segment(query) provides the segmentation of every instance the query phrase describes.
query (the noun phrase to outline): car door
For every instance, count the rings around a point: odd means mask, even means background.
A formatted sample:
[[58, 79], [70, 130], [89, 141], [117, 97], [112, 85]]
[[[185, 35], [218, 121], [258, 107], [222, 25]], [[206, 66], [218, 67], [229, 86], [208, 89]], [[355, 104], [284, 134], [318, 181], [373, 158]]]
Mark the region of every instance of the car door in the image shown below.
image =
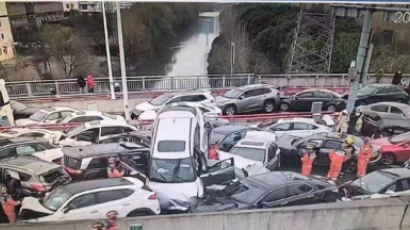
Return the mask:
[[342, 140], [325, 140], [322, 147], [318, 150], [317, 156], [315, 160], [315, 163], [320, 164], [330, 164], [330, 162], [329, 153], [334, 150], [340, 149], [342, 145]]
[[397, 162], [402, 162], [408, 160], [410, 157], [410, 142], [404, 142], [402, 143], [396, 144], [394, 147], [394, 152], [393, 152], [395, 156]]
[[240, 140], [245, 137], [246, 133], [246, 130], [240, 130], [242, 131], [237, 131], [230, 134], [223, 139], [219, 145], [220, 151], [229, 152], [232, 147]]
[[314, 100], [313, 92], [302, 92], [300, 93], [295, 95], [292, 101], [292, 108], [293, 110], [304, 111], [310, 111], [311, 109], [312, 103], [313, 103], [315, 99]]
[[65, 220], [86, 219], [98, 219], [103, 217], [100, 212], [100, 208], [97, 201], [96, 197], [96, 193], [89, 193], [87, 194], [77, 196], [70, 201], [63, 207], [58, 211], [58, 220]]
[[314, 102], [322, 102], [322, 110], [325, 110], [329, 104], [331, 104], [333, 96], [329, 93], [322, 91], [315, 91], [313, 92], [314, 98]]
[[208, 186], [215, 184], [221, 184], [232, 181], [236, 178], [235, 173], [234, 163], [234, 159], [233, 158], [229, 158], [218, 162], [211, 166], [207, 168], [207, 169], [206, 173], [200, 176], [201, 180], [205, 187]]
[[294, 123], [288, 122], [284, 122], [286, 123], [282, 123], [276, 124], [270, 127], [270, 130], [275, 133], [275, 134], [277, 137], [278, 138], [283, 135], [288, 134], [293, 134], [292, 130], [293, 124]]
[[110, 126], [108, 127], [102, 127], [101, 130], [100, 138], [103, 137], [107, 136], [114, 135], [122, 134], [123, 132], [123, 127], [119, 126]]
[[313, 126], [311, 124], [303, 122], [294, 122], [293, 124], [293, 128], [291, 134], [297, 136], [301, 137], [305, 137], [311, 135], [312, 133]]
[[243, 98], [241, 99], [242, 96], [241, 96], [237, 107], [240, 112], [248, 112], [257, 110], [261, 107], [261, 103], [258, 99], [258, 97], [261, 93], [262, 92], [258, 89], [253, 89], [249, 90], [243, 94]]
[[107, 157], [100, 157], [96, 156], [92, 158], [85, 158], [84, 157], [83, 162], [85, 162], [89, 161], [88, 165], [85, 171], [84, 176], [85, 179], [92, 179], [105, 178], [107, 177], [107, 173], [108, 161]]
[[265, 158], [264, 166], [271, 171], [276, 170], [279, 166], [280, 161], [279, 156], [279, 154], [277, 154], [278, 147], [276, 143], [271, 143], [268, 148], [267, 150], [267, 154]]
[[386, 123], [390, 123], [393, 127], [410, 128], [410, 120], [408, 116], [399, 108], [395, 106], [391, 105], [390, 108], [388, 116], [385, 117], [388, 118], [388, 122], [386, 119]]
[[105, 218], [108, 212], [113, 210], [117, 211], [119, 216], [125, 216], [132, 210], [136, 207], [141, 206], [141, 204], [136, 204], [134, 200], [128, 197], [136, 191], [129, 189], [113, 189], [113, 190], [97, 192], [96, 194], [98, 205], [98, 212], [101, 218]]
[[380, 102], [385, 101], [392, 101], [393, 97], [392, 98], [391, 90], [389, 86], [386, 86], [378, 88], [375, 92], [371, 97], [371, 101], [370, 103]]

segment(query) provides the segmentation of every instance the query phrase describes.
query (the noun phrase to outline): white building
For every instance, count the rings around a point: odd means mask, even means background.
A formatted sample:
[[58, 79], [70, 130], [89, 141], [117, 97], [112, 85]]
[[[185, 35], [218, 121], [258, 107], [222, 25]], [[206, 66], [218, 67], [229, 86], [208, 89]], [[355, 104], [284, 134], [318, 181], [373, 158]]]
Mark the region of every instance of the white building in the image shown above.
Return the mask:
[[79, 8], [79, 2], [69, 1], [63, 1], [62, 4], [63, 4], [63, 8], [64, 12], [69, 12], [71, 10], [77, 10], [78, 12]]
[[13, 36], [7, 10], [6, 3], [4, 2], [0, 2], [0, 61], [2, 61], [13, 58], [15, 56], [15, 52]]

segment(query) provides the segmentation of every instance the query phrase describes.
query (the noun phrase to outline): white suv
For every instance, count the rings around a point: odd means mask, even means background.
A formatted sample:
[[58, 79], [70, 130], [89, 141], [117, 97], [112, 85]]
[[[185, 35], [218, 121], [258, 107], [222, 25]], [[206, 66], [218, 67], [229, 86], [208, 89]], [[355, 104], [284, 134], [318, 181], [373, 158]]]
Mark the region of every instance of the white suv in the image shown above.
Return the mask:
[[203, 196], [204, 190], [204, 186], [220, 182], [218, 179], [227, 178], [233, 174], [233, 165], [230, 172], [229, 167], [218, 172], [213, 171], [212, 174], [205, 174], [209, 169], [207, 168], [205, 154], [208, 150], [208, 129], [204, 129], [204, 120], [201, 111], [197, 108], [185, 106], [169, 106], [161, 110], [155, 122], [154, 131], [151, 148], [151, 154], [148, 174], [150, 187], [158, 193], [162, 211], [187, 211], [191, 198]]
[[133, 111], [132, 116], [133, 119], [137, 119], [143, 112], [148, 111], [157, 110], [161, 109], [165, 105], [175, 103], [185, 102], [196, 103], [202, 104], [215, 102], [215, 98], [213, 97], [211, 92], [207, 90], [197, 90], [199, 91], [185, 92], [165, 93], [153, 99], [148, 102], [146, 102], [136, 105]]
[[58, 143], [61, 147], [76, 146], [82, 146], [89, 145], [95, 143], [99, 143], [102, 137], [113, 135], [134, 132], [139, 130], [133, 126], [129, 125], [124, 121], [93, 121], [87, 122], [79, 126], [68, 132], [66, 136], [63, 136]]
[[137, 179], [128, 177], [123, 178], [105, 179], [78, 182], [69, 184], [59, 187], [42, 199], [27, 197], [23, 199], [20, 211], [20, 217], [25, 220], [32, 221], [59, 221], [85, 219], [100, 219], [104, 218], [108, 212], [114, 210], [118, 212], [118, 217], [128, 217], [159, 214], [160, 208], [156, 193]]

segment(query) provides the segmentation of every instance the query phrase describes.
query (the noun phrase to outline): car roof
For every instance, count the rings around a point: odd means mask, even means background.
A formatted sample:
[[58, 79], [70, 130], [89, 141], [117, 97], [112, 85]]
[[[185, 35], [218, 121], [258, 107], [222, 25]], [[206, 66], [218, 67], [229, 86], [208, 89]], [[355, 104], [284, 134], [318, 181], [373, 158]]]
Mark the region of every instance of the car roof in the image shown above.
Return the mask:
[[242, 86], [238, 88], [235, 89], [238, 89], [242, 91], [251, 89], [260, 88], [275, 88], [275, 86], [274, 85], [266, 84], [252, 84], [248, 85]]
[[252, 148], [261, 149], [266, 149], [269, 144], [273, 142], [274, 141], [268, 140], [259, 139], [253, 138], [244, 138], [237, 142], [234, 147]]
[[49, 140], [45, 139], [46, 138], [28, 137], [13, 137], [11, 138], [1, 138], [0, 141], [0, 146], [12, 145], [32, 143], [49, 143]]
[[247, 177], [249, 178], [245, 179], [263, 186], [268, 189], [270, 188], [279, 186], [291, 183], [295, 181], [302, 180], [307, 181], [311, 179], [298, 173], [293, 172], [289, 171], [274, 171], [276, 172], [272, 172], [260, 174], [253, 176]]
[[85, 129], [87, 129], [93, 127], [98, 127], [115, 126], [129, 126], [125, 121], [115, 120], [93, 120], [95, 121], [85, 122], [84, 125]]
[[197, 109], [191, 106], [182, 105], [178, 104], [179, 105], [169, 105], [164, 107], [159, 113], [158, 118], [167, 117], [195, 117], [197, 114]]
[[133, 183], [125, 178], [106, 178], [108, 179], [90, 180], [82, 181], [68, 184], [63, 187], [65, 190], [74, 195], [80, 193], [91, 190], [103, 188], [118, 186], [126, 186], [133, 185]]
[[23, 168], [26, 170], [30, 171], [35, 174], [38, 175], [42, 174], [53, 169], [55, 169], [60, 167], [62, 166], [49, 162], [44, 161], [33, 157], [27, 157], [19, 156], [17, 157], [12, 157], [4, 159], [0, 161], [0, 165], [9, 165], [17, 167]]
[[50, 108], [44, 108], [39, 111], [42, 111], [47, 113], [63, 110], [69, 110], [76, 111], [75, 109], [66, 107], [54, 107]]
[[373, 103], [366, 106], [371, 107], [378, 105], [394, 106], [397, 107], [401, 108], [406, 107], [410, 107], [410, 105], [402, 103], [396, 102], [376, 102], [378, 103]]
[[97, 156], [105, 156], [118, 155], [118, 153], [135, 152], [150, 151], [147, 147], [134, 143], [105, 143], [103, 144], [97, 144], [78, 147], [74, 147], [64, 148], [62, 150], [64, 154], [76, 158], [85, 158]]
[[213, 134], [214, 133], [225, 134], [229, 134], [233, 132], [243, 130], [252, 129], [254, 129], [248, 126], [242, 125], [225, 125], [227, 126], [223, 126], [212, 129]]
[[314, 124], [316, 125], [315, 120], [312, 118], [282, 118], [277, 121], [277, 124], [291, 122], [301, 122], [305, 123]]
[[92, 115], [94, 116], [99, 115], [103, 115], [103, 113], [99, 111], [95, 110], [80, 110], [82, 111], [77, 111], [72, 114], [75, 116], [85, 116]]
[[410, 169], [402, 167], [398, 167], [400, 168], [388, 168], [382, 169], [379, 171], [390, 173], [388, 174], [393, 174], [398, 177], [401, 178], [410, 178]]

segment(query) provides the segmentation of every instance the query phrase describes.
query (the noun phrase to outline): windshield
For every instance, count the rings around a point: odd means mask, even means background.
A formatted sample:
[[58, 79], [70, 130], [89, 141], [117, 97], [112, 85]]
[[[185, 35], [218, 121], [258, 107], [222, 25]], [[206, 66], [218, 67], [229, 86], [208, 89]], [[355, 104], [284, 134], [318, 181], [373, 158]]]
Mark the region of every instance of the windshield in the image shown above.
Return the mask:
[[372, 194], [380, 192], [383, 189], [390, 184], [394, 182], [396, 178], [394, 176], [382, 171], [375, 171], [363, 177], [356, 180], [351, 184], [353, 185], [361, 188], [368, 194]]
[[237, 201], [249, 204], [249, 203], [253, 203], [253, 201], [259, 199], [259, 197], [263, 195], [264, 191], [248, 183], [248, 181], [244, 180], [243, 181], [239, 181], [235, 183], [234, 183], [223, 190], [223, 193]]
[[244, 92], [238, 89], [232, 89], [230, 90], [224, 94], [224, 97], [228, 98], [232, 98], [234, 99], [239, 98], [239, 96]]
[[150, 104], [157, 106], [164, 104], [165, 102], [172, 98], [173, 94], [163, 94], [155, 98], [150, 101]]
[[163, 159], [153, 158], [151, 163], [150, 172], [150, 180], [155, 182], [170, 183], [178, 183], [191, 182], [195, 181], [196, 177], [194, 169], [192, 160], [191, 158], [175, 159]]
[[42, 205], [48, 209], [54, 211], [56, 211], [73, 195], [71, 194], [63, 188], [58, 188], [52, 192], [47, 196], [43, 199], [41, 201]]
[[83, 123], [82, 125], [78, 126], [70, 131], [69, 131], [67, 135], [70, 137], [76, 134], [85, 129], [85, 127]]
[[377, 88], [376, 86], [372, 85], [367, 85], [363, 87], [364, 88], [359, 89], [358, 94], [365, 95], [371, 95]]
[[34, 113], [34, 114], [29, 117], [30, 120], [37, 121], [37, 122], [41, 121], [46, 117], [47, 113], [39, 111], [39, 112]]
[[263, 162], [265, 157], [265, 150], [263, 149], [252, 148], [242, 147], [233, 147], [230, 152], [231, 154], [241, 156], [241, 157], [255, 161]]

